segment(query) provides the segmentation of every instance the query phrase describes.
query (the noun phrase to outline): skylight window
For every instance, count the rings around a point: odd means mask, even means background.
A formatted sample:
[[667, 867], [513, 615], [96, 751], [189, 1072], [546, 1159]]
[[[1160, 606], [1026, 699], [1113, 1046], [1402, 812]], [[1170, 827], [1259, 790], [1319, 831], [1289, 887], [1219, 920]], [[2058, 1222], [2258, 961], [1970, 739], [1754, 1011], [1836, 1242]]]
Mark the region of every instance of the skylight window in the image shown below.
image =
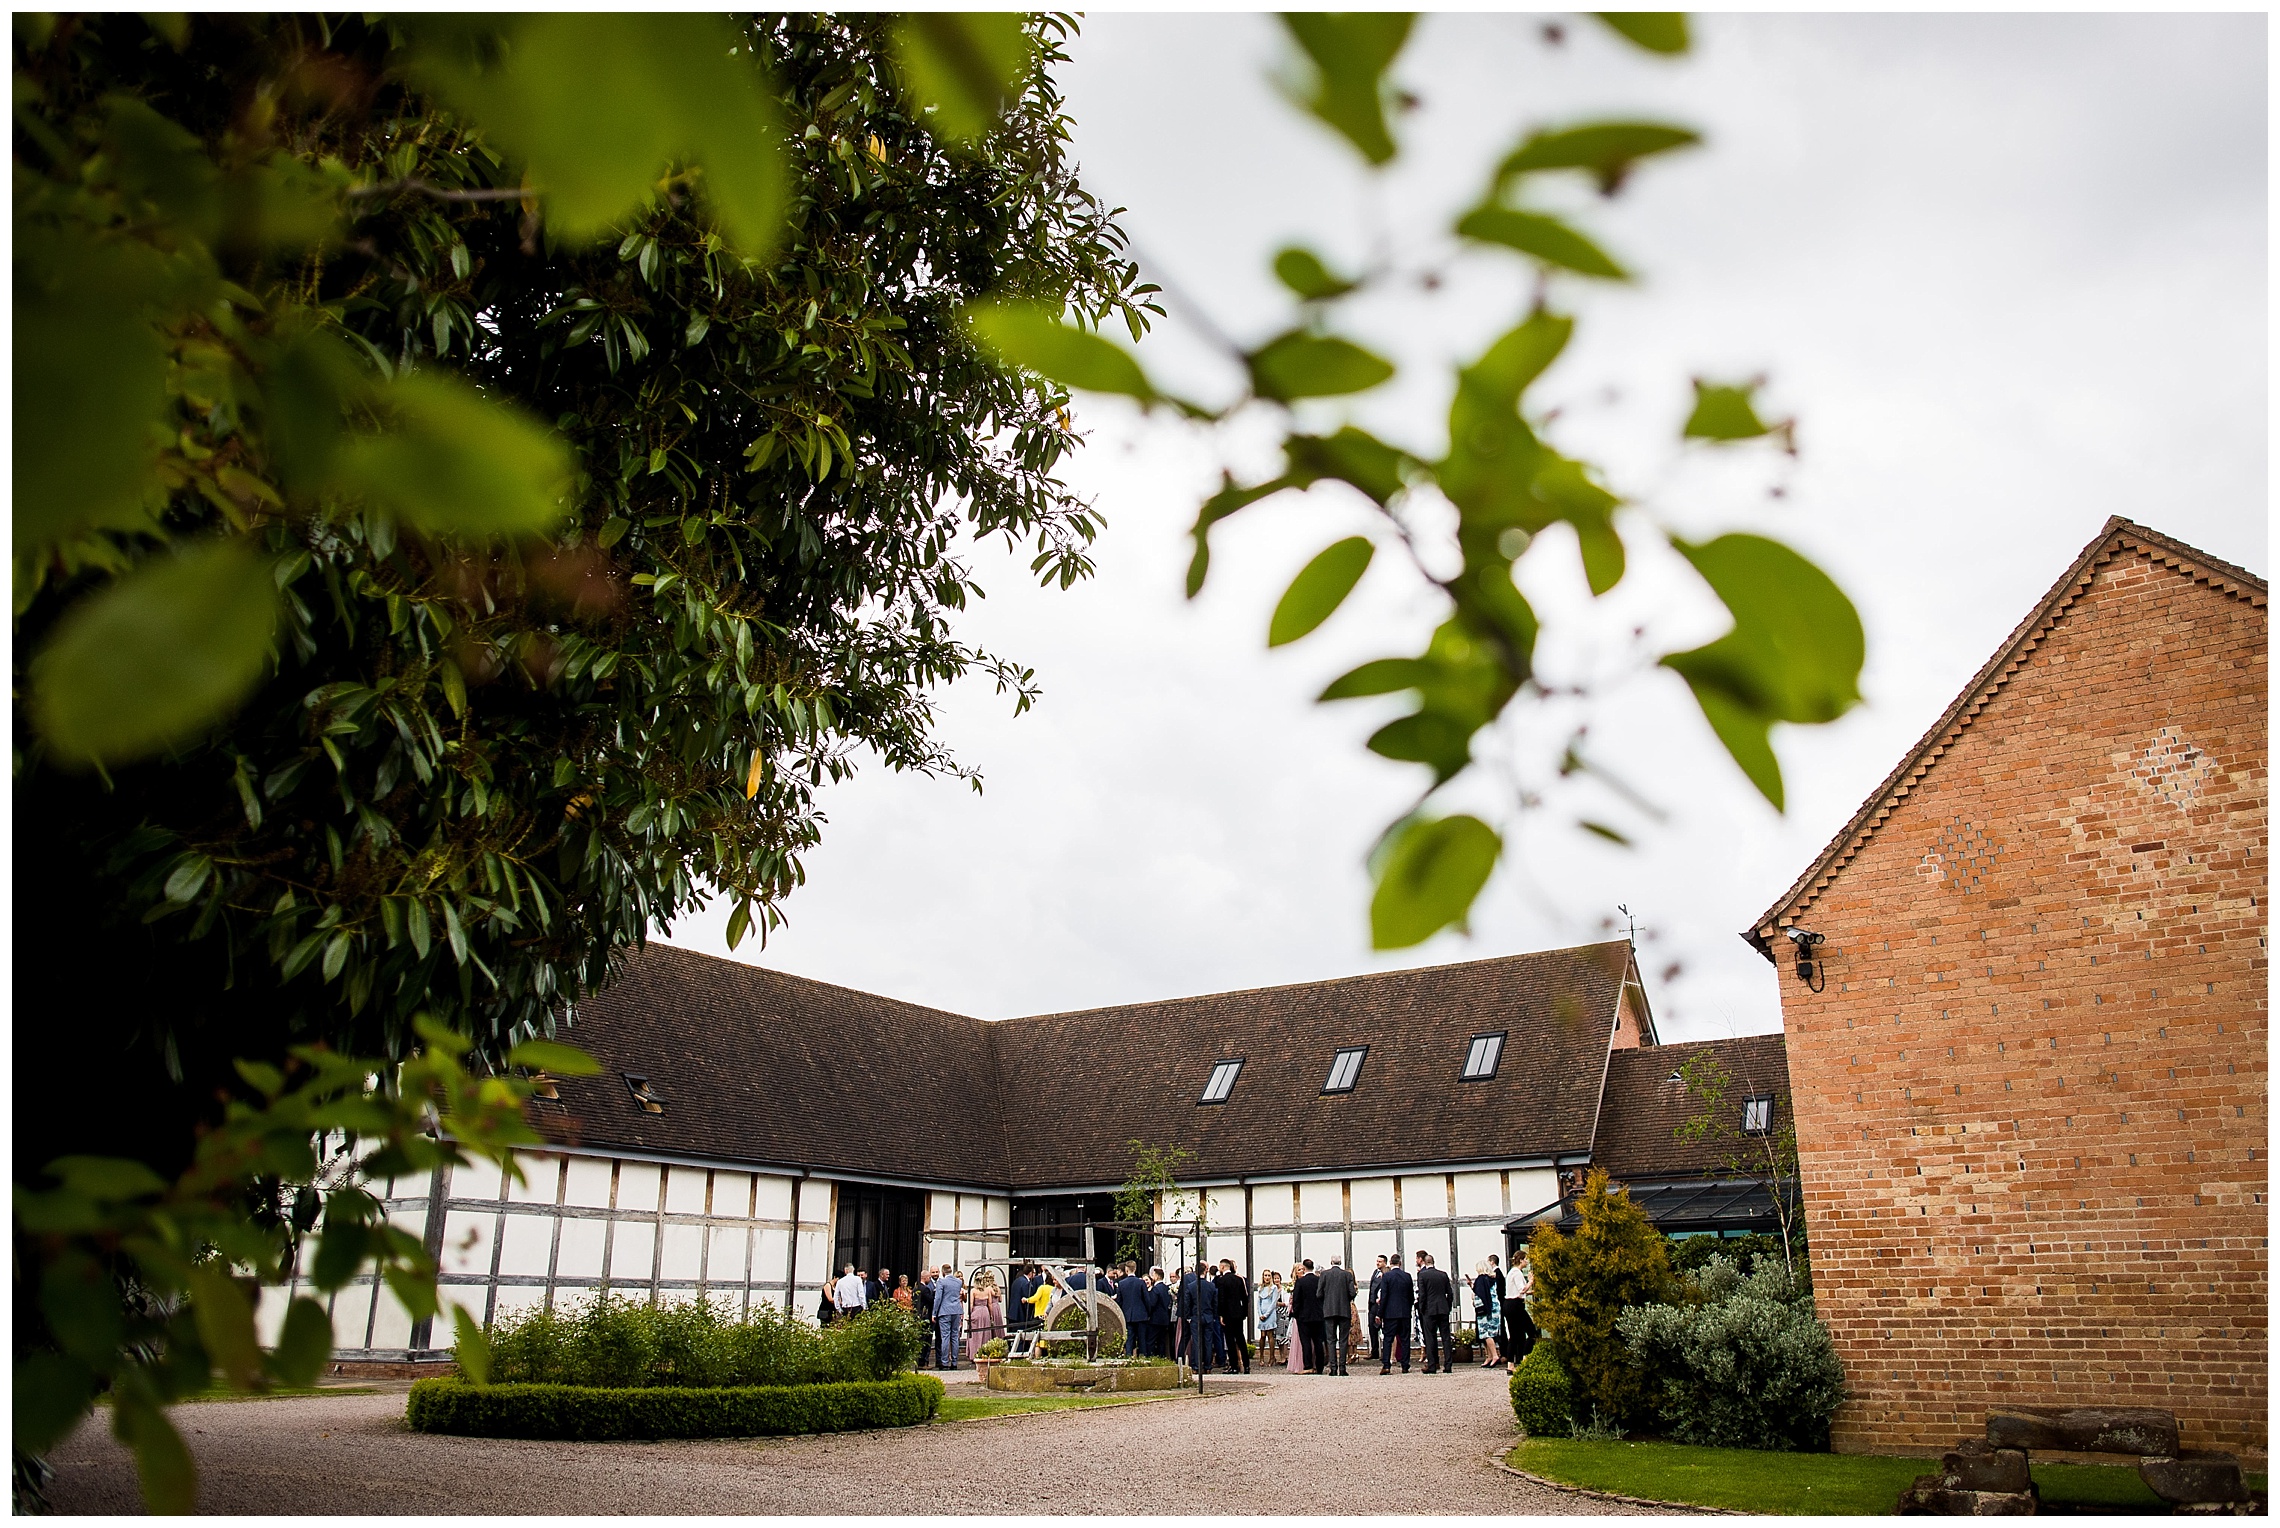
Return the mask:
[[622, 1073], [623, 1077], [635, 1101], [646, 1113], [659, 1114], [664, 1112], [665, 1100], [661, 1090], [654, 1086], [645, 1075]]
[[1484, 1080], [1494, 1077], [1498, 1069], [1506, 1037], [1505, 1031], [1474, 1036], [1471, 1040], [1461, 1074], [1462, 1080]]
[[1324, 1093], [1342, 1093], [1352, 1091], [1367, 1052], [1368, 1046], [1339, 1049], [1335, 1054], [1329, 1076], [1323, 1089]]
[[1773, 1098], [1769, 1095], [1752, 1095], [1745, 1100], [1743, 1112], [1743, 1133], [1750, 1135], [1765, 1135], [1770, 1133], [1772, 1126]]
[[1244, 1063], [1243, 1057], [1219, 1062], [1213, 1067], [1199, 1101], [1202, 1104], [1216, 1104], [1226, 1101]]

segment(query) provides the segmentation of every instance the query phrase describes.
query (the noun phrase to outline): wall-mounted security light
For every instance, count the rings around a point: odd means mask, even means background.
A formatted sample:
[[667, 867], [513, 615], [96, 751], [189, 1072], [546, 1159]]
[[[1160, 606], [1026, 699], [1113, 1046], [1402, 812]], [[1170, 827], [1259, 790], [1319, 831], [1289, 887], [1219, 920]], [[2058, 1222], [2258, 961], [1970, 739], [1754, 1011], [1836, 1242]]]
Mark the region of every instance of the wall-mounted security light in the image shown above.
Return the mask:
[[1817, 994], [1825, 988], [1825, 973], [1822, 963], [1814, 953], [1815, 948], [1825, 942], [1823, 935], [1803, 928], [1792, 927], [1782, 930], [1783, 934], [1792, 941], [1795, 951], [1795, 970], [1799, 980]]

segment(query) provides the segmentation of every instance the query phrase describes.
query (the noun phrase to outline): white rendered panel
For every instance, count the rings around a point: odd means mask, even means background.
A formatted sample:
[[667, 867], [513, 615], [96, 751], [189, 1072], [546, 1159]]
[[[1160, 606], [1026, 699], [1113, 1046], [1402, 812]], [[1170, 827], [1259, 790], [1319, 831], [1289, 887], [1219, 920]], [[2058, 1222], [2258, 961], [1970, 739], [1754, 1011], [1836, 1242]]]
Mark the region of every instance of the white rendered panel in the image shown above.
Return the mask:
[[257, 1340], [265, 1346], [273, 1346], [278, 1339], [291, 1298], [289, 1291], [279, 1286], [263, 1286], [258, 1290], [255, 1317]]
[[751, 1294], [751, 1306], [755, 1308], [766, 1305], [780, 1311], [788, 1309], [783, 1291], [779, 1288], [774, 1290], [755, 1288]]
[[970, 1231], [984, 1229], [987, 1224], [987, 1196], [962, 1194], [950, 1197], [954, 1199], [955, 1228]]
[[715, 1226], [710, 1229], [710, 1245], [705, 1277], [709, 1285], [741, 1287], [747, 1282], [746, 1259], [749, 1248], [749, 1231], [743, 1226]]
[[515, 1156], [515, 1163], [523, 1175], [523, 1181], [508, 1184], [509, 1202], [553, 1204], [558, 1202], [561, 1159], [557, 1156], [518, 1152]]
[[609, 1278], [613, 1284], [635, 1283], [647, 1285], [652, 1279], [655, 1244], [655, 1224], [649, 1221], [621, 1219], [615, 1222], [609, 1264]]
[[568, 1279], [598, 1278], [602, 1275], [606, 1223], [597, 1219], [565, 1218], [563, 1222], [555, 1276]]
[[1299, 1219], [1302, 1224], [1341, 1223], [1345, 1220], [1343, 1184], [1337, 1180], [1301, 1182], [1299, 1186]]
[[958, 1263], [961, 1268], [970, 1269], [989, 1258], [1003, 1256], [1004, 1248], [979, 1239], [959, 1241], [958, 1246]]
[[1359, 1282], [1366, 1292], [1368, 1278], [1375, 1268], [1375, 1259], [1382, 1254], [1390, 1260], [1396, 1256], [1396, 1234], [1392, 1229], [1354, 1232], [1352, 1237], [1354, 1258], [1353, 1267]]
[[441, 1262], [442, 1270], [448, 1273], [489, 1275], [491, 1271], [492, 1249], [496, 1216], [492, 1213], [452, 1210], [446, 1216]]
[[753, 1214], [756, 1219], [789, 1221], [792, 1213], [793, 1179], [762, 1175], [756, 1178], [756, 1196]]
[[1344, 1256], [1344, 1231], [1336, 1229], [1301, 1230], [1299, 1248], [1300, 1257], [1313, 1259], [1318, 1271], [1328, 1266], [1331, 1256]]
[[665, 1207], [668, 1214], [702, 1215], [706, 1210], [706, 1172], [701, 1169], [676, 1166], [668, 1169], [668, 1180]]
[[929, 1231], [947, 1231], [956, 1229], [959, 1196], [950, 1193], [930, 1192], [927, 1197], [924, 1228]]
[[1460, 1216], [1496, 1216], [1505, 1214], [1501, 1174], [1493, 1172], [1464, 1172], [1455, 1175], [1455, 1213]]
[[335, 1349], [364, 1349], [367, 1345], [367, 1325], [371, 1311], [374, 1286], [368, 1283], [350, 1284], [336, 1293], [330, 1306]]
[[797, 1273], [801, 1282], [816, 1281], [820, 1290], [822, 1277], [827, 1273], [826, 1264], [831, 1251], [827, 1231], [807, 1228], [804, 1221], [797, 1237], [798, 1268]]
[[1552, 1168], [1513, 1170], [1509, 1175], [1509, 1191], [1511, 1210], [1516, 1216], [1554, 1205], [1561, 1198], [1556, 1171]]
[[695, 1281], [699, 1277], [703, 1246], [703, 1230], [702, 1226], [669, 1224], [664, 1227], [660, 1278], [666, 1281]]
[[609, 1208], [613, 1162], [608, 1159], [572, 1157], [569, 1162], [564, 1203], [589, 1208]]
[[549, 1271], [555, 1216], [510, 1213], [504, 1217], [499, 1270], [502, 1275], [519, 1276], [545, 1276]]
[[692, 1286], [663, 1288], [660, 1292], [656, 1302], [660, 1307], [684, 1305], [694, 1303], [699, 1297], [699, 1291]]
[[1446, 1180], [1441, 1174], [1402, 1177], [1400, 1186], [1401, 1217], [1405, 1222], [1447, 1218], [1450, 1213]]
[[[1492, 1254], [1502, 1258], [1504, 1250], [1504, 1239], [1501, 1226], [1480, 1225], [1458, 1227], [1458, 1267], [1452, 1270], [1453, 1274], [1461, 1273], [1461, 1279], [1469, 1281], [1475, 1274], [1479, 1265]], [[1470, 1311], [1470, 1304], [1460, 1301], [1460, 1305], [1465, 1311]]]
[[752, 1214], [752, 1176], [746, 1173], [719, 1171], [714, 1174], [711, 1214], [717, 1218], [748, 1219]]
[[1205, 1238], [1203, 1260], [1215, 1265], [1222, 1259], [1233, 1259], [1238, 1269], [1248, 1277], [1248, 1271], [1244, 1266], [1247, 1260], [1245, 1238], [1239, 1227], [1231, 1234], [1223, 1232], [1211, 1234]]
[[1241, 1230], [1245, 1223], [1244, 1190], [1238, 1188], [1215, 1188], [1208, 1191], [1205, 1197], [1205, 1213], [1209, 1226], [1215, 1230]]
[[449, 1197], [458, 1199], [495, 1200], [500, 1197], [503, 1168], [495, 1162], [480, 1159], [456, 1165], [449, 1169], [447, 1189]]
[[1253, 1226], [1286, 1226], [1293, 1223], [1294, 1199], [1291, 1185], [1287, 1183], [1267, 1183], [1253, 1186], [1251, 1196], [1251, 1222]]
[[544, 1305], [547, 1292], [544, 1287], [524, 1286], [501, 1286], [497, 1291], [494, 1309], [494, 1325], [503, 1325], [513, 1318]]
[[628, 1161], [620, 1165], [617, 1209], [633, 1211], [653, 1211], [658, 1203], [660, 1168], [655, 1165]]
[[1011, 1202], [1010, 1198], [993, 1196], [985, 1200], [985, 1227], [994, 1230], [1004, 1230], [1010, 1227], [1010, 1214]]
[[1350, 1212], [1353, 1222], [1390, 1221], [1395, 1218], [1393, 1184], [1392, 1178], [1353, 1179], [1350, 1186]]
[[788, 1276], [788, 1257], [792, 1234], [786, 1230], [766, 1227], [756, 1230], [751, 1277], [755, 1285], [783, 1284]]
[[1287, 1232], [1255, 1232], [1251, 1240], [1258, 1267], [1250, 1276], [1256, 1282], [1257, 1273], [1272, 1269], [1286, 1275], [1297, 1260], [1295, 1236]]
[[806, 1180], [799, 1185], [798, 1194], [799, 1223], [803, 1226], [814, 1224], [829, 1228], [832, 1223], [832, 1196], [830, 1183], [819, 1180]]
[[955, 1264], [957, 1260], [959, 1243], [953, 1238], [926, 1237], [923, 1244], [922, 1258], [927, 1265], [939, 1267], [946, 1262]]
[[424, 1201], [392, 1208], [387, 1213], [387, 1218], [392, 1225], [417, 1239], [424, 1238], [427, 1216], [427, 1207]]
[[410, 1346], [412, 1319], [408, 1311], [388, 1288], [381, 1286], [377, 1291], [377, 1301], [371, 1341], [373, 1349], [404, 1349]]

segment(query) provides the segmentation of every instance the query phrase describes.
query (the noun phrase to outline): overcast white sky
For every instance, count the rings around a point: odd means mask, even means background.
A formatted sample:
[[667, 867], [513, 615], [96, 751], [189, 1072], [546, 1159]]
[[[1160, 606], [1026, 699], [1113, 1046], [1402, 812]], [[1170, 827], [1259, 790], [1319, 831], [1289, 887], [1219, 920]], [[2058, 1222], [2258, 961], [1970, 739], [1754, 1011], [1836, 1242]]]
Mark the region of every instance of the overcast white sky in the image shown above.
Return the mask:
[[[1666, 1039], [1777, 1029], [1776, 976], [1736, 935], [1789, 884], [2111, 513], [2139, 520], [2262, 573], [2267, 552], [2266, 20], [2260, 16], [1699, 16], [1696, 53], [1677, 63], [1646, 58], [1573, 21], [1555, 50], [1532, 19], [1468, 14], [1423, 20], [1397, 73], [1422, 99], [1389, 182], [1373, 191], [1351, 152], [1279, 101], [1264, 80], [1283, 48], [1270, 18], [1094, 14], [1064, 74], [1086, 183], [1116, 205], [1151, 271], [1246, 342], [1291, 321], [1266, 264], [1293, 239], [1353, 260], [1377, 231], [1419, 255], [1528, 127], [1622, 112], [1693, 124], [1709, 146], [1642, 173], [1618, 202], [1574, 205], [1641, 283], [1555, 293], [1581, 320], [1576, 344], [1533, 397], [1564, 404], [1554, 441], [1608, 466], [1617, 487], [1692, 535], [1749, 527], [1787, 538], [1835, 575], [1860, 606], [1870, 639], [1864, 706], [1833, 727], [1777, 729], [1790, 810], [1773, 813], [1723, 757], [1676, 678], [1646, 674], [1604, 695], [1591, 711], [1593, 750], [1669, 812], [1663, 825], [1588, 790], [1533, 817], [1462, 935], [1389, 958], [1369, 951], [1363, 854], [1422, 774], [1360, 748], [1388, 707], [1310, 705], [1322, 683], [1360, 659], [1411, 650], [1439, 613], [1387, 556], [1316, 637], [1269, 655], [1262, 632], [1281, 587], [1314, 550], [1370, 521], [1334, 487], [1276, 501], [1222, 526], [1205, 597], [1184, 603], [1185, 529], [1221, 466], [1272, 467], [1269, 432], [1227, 442], [1106, 404], [1081, 411], [1092, 441], [1071, 476], [1107, 512], [1098, 579], [1067, 593], [1030, 588], [1019, 560], [978, 552], [990, 593], [965, 635], [1035, 666], [1046, 699], [1020, 720], [980, 682], [944, 696], [945, 735], [987, 778], [987, 794], [876, 768], [823, 797], [831, 822], [782, 933], [735, 958], [986, 1018], [1063, 1010], [1506, 954], [1604, 937], [1619, 903], [1633, 912]], [[1510, 263], [1472, 260], [1437, 297], [1374, 301], [1352, 320], [1405, 374], [1350, 416], [1429, 455], [1439, 454], [1450, 360], [1476, 352], [1526, 306]], [[1547, 535], [1523, 562], [1523, 583], [1548, 618], [1544, 666], [1577, 676], [1642, 624], [1668, 648], [1714, 636], [1720, 617], [1670, 557], [1636, 556], [1635, 583], [1590, 609], [1567, 545]], [[1763, 373], [1771, 406], [1799, 416], [1802, 459], [1697, 460], [1674, 449], [1691, 376]], [[1178, 308], [1141, 351], [1160, 379], [1208, 395], [1231, 384]], [[1627, 852], [1565, 826], [1583, 809], [1641, 832]], [[672, 930], [674, 941], [725, 954], [719, 908]]]

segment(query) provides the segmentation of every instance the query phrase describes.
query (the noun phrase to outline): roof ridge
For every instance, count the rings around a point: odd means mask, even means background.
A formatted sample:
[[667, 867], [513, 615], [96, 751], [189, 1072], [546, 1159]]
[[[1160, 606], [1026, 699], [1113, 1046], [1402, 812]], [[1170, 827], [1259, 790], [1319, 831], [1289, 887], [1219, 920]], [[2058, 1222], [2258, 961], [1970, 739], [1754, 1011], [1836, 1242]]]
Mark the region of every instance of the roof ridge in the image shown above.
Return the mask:
[[697, 961], [776, 978], [810, 987], [843, 993], [921, 1013], [979, 1024], [989, 1023], [969, 1015], [805, 976], [778, 968], [716, 955], [665, 940], [652, 938], [646, 940], [635, 954], [644, 956], [652, 951], [663, 950]]
[[1417, 967], [1398, 967], [1380, 971], [1356, 973], [1345, 976], [1236, 989], [1227, 989], [1168, 998], [1152, 999], [980, 1021], [995, 1026], [1049, 1019], [1082, 1017], [1147, 1007], [1151, 1008], [1303, 989], [1313, 989], [1503, 964], [1628, 944], [1625, 938]]
[[1794, 883], [1741, 936], [1771, 961], [1770, 940], [1776, 919], [1822, 889], [1835, 872], [1859, 852], [1889, 814], [2034, 651], [2069, 608], [2094, 583], [2098, 569], [2126, 547], [2140, 551], [2176, 570], [2261, 606], [2269, 595], [2265, 582], [2249, 572], [2158, 531], [2115, 514], [1952, 701]]

